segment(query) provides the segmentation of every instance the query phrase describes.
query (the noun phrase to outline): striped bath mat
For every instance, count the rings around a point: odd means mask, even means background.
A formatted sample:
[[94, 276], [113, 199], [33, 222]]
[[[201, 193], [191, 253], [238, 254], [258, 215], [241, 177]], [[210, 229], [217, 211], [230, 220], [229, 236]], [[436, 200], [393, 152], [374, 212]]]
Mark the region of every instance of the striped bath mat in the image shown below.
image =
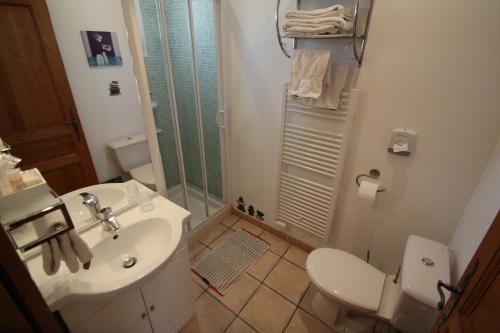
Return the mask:
[[247, 269], [247, 268], [261, 257], [270, 246], [267, 242], [247, 231], [242, 229], [233, 234], [231, 238], [225, 241], [216, 248], [210, 254], [190, 269], [197, 275], [211, 288], [222, 296], [229, 288]]

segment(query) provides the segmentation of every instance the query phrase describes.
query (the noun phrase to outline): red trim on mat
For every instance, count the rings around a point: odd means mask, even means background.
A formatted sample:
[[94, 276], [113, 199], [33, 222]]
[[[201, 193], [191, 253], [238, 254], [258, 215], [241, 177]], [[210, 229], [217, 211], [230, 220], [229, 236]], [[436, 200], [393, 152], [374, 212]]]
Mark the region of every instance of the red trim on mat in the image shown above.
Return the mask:
[[219, 295], [222, 297], [224, 297], [224, 295], [216, 288], [205, 278], [198, 272], [193, 268], [191, 268], [191, 271], [196, 274], [199, 278], [201, 278], [204, 283], [206, 283], [209, 288], [213, 290]]
[[270, 243], [265, 240], [257, 235], [251, 232], [244, 228], [240, 228], [240, 229], [245, 231], [252, 235], [253, 236], [261, 240], [270, 246]]

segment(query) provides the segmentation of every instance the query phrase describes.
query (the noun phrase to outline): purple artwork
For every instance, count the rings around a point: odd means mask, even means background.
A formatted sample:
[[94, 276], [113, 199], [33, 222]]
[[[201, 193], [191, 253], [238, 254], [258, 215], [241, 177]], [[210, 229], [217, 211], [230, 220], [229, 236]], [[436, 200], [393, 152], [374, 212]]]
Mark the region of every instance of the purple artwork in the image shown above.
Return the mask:
[[119, 66], [123, 64], [116, 34], [115, 32], [91, 31], [81, 31], [81, 33], [88, 61], [90, 67], [107, 66]]

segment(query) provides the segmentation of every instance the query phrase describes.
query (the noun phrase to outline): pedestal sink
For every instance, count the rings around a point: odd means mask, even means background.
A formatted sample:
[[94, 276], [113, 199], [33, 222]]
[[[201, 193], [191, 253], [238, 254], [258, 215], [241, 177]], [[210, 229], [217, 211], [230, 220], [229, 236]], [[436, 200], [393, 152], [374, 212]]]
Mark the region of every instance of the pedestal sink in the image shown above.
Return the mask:
[[[111, 299], [120, 293], [136, 288], [147, 279], [166, 266], [176, 250], [184, 249], [187, 245], [184, 225], [189, 221], [191, 213], [158, 195], [153, 200], [155, 208], [148, 212], [141, 212], [140, 207], [135, 207], [117, 216], [118, 221], [121, 226], [119, 230], [115, 232], [104, 231], [102, 226], [98, 224], [81, 234], [91, 249], [94, 256], [89, 270], [80, 269], [77, 273], [71, 274], [67, 269], [65, 264], [61, 263], [60, 271], [55, 276], [48, 276], [44, 273], [42, 265], [42, 257], [38, 255], [26, 260], [31, 276], [35, 281], [51, 310], [58, 310], [67, 305], [80, 302], [93, 302]], [[75, 196], [81, 192], [88, 191], [95, 194], [104, 202], [103, 207], [107, 204], [120, 204], [125, 198], [124, 191], [115, 191], [114, 184], [103, 184], [79, 190], [67, 195], [65, 200], [74, 214], [78, 205]], [[126, 269], [123, 264], [131, 258], [135, 257], [135, 263]], [[139, 184], [141, 191], [152, 191]], [[81, 216], [86, 214], [82, 211]]]

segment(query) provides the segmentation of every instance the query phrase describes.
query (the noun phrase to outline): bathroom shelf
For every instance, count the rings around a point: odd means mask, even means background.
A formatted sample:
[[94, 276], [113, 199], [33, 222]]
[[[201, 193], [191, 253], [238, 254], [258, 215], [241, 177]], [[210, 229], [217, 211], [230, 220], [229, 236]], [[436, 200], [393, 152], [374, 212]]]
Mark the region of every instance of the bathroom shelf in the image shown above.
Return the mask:
[[[283, 42], [283, 39], [293, 39], [293, 48], [296, 49], [297, 45], [297, 40], [315, 39], [319, 40], [328, 39], [332, 40], [351, 39], [352, 41], [354, 57], [360, 66], [362, 62], [367, 38], [368, 31], [374, 0], [367, 0], [369, 3], [368, 11], [362, 33], [358, 33], [359, 2], [362, 0], [355, 0], [353, 19], [353, 33], [347, 34], [313, 35], [315, 36], [291, 36], [283, 35], [280, 30], [280, 24], [279, 20], [280, 12], [280, 6], [281, 0], [277, 0], [275, 18], [277, 37], [280, 48], [286, 57], [290, 58], [290, 54], [287, 50], [286, 46]], [[301, 0], [297, 0], [296, 8], [300, 10]]]

